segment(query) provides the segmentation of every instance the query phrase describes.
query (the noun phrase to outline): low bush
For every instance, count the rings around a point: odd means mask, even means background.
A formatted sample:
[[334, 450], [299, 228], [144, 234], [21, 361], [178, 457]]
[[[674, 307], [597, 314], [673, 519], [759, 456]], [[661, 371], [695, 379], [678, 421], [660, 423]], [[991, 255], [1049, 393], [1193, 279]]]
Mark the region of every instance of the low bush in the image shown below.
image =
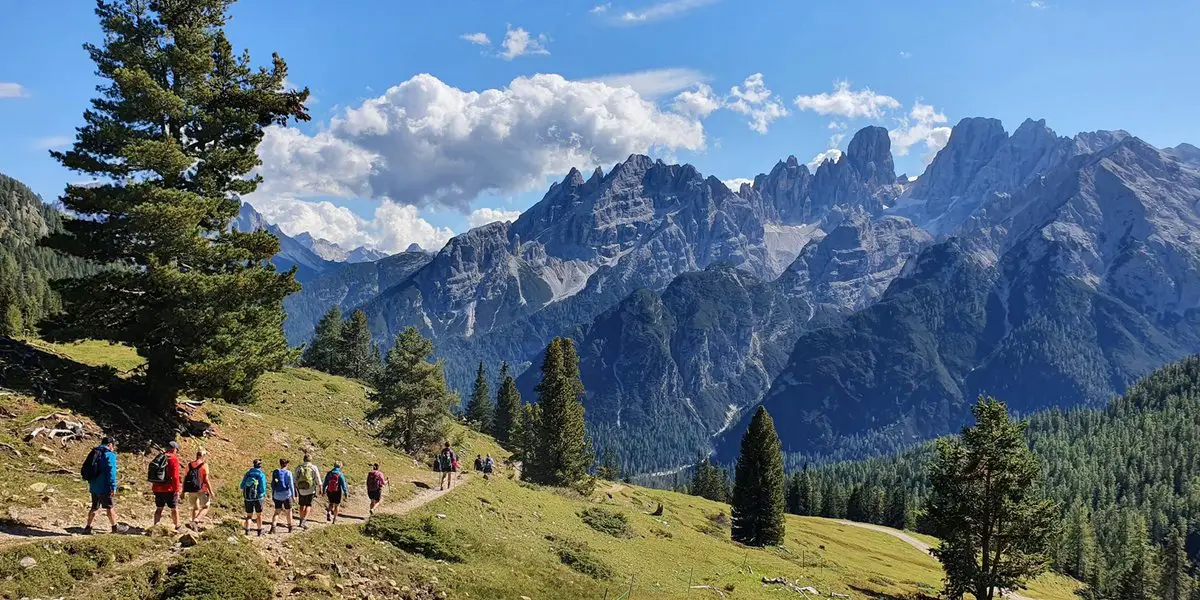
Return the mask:
[[392, 515], [375, 515], [363, 527], [363, 533], [368, 536], [389, 543], [406, 552], [418, 554], [427, 558], [452, 562], [462, 562], [464, 558], [461, 549], [450, 534], [442, 529], [433, 518], [428, 517], [415, 521]]
[[633, 538], [633, 533], [625, 514], [598, 507], [587, 507], [578, 514], [588, 526], [597, 531], [620, 538]]
[[559, 558], [562, 563], [581, 573], [588, 575], [597, 579], [611, 579], [614, 573], [613, 569], [602, 561], [591, 554], [590, 548], [583, 542], [561, 539], [549, 535], [545, 538], [551, 542], [551, 549]]
[[[79, 582], [88, 580], [98, 571], [116, 564], [128, 562], [156, 542], [146, 537], [106, 535], [76, 540], [48, 543], [30, 543], [8, 548], [0, 552], [0, 597], [54, 597], [63, 596]], [[21, 566], [20, 561], [27, 557], [33, 559], [34, 565], [27, 568]]]
[[186, 551], [180, 561], [168, 569], [165, 588], [159, 599], [166, 600], [202, 599], [209, 600], [269, 600], [273, 597], [274, 583], [268, 575], [272, 570], [250, 544], [242, 541], [232, 543], [223, 540], [202, 543]]

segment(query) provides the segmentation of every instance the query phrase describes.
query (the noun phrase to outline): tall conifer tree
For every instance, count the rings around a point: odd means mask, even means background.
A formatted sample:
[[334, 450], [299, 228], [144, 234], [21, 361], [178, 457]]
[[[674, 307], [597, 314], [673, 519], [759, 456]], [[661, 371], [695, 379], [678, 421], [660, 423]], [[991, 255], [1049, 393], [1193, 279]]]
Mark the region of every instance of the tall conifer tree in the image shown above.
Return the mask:
[[522, 406], [520, 394], [515, 383], [515, 379], [511, 376], [507, 363], [502, 363], [500, 371], [499, 382], [491, 432], [494, 438], [503, 446], [513, 450], [512, 444], [522, 416]]
[[348, 377], [366, 381], [372, 381], [379, 368], [376, 351], [372, 345], [372, 340], [366, 316], [362, 309], [357, 309], [351, 316], [342, 329], [337, 361], [339, 374]]
[[342, 334], [344, 324], [341, 309], [335, 305], [321, 318], [315, 329], [314, 336], [304, 351], [301, 360], [303, 366], [333, 374], [339, 374], [339, 353], [341, 348]]
[[443, 439], [451, 407], [458, 401], [446, 384], [441, 362], [432, 363], [433, 344], [413, 327], [409, 327], [396, 337], [393, 347], [387, 353], [384, 367], [377, 381], [377, 390], [373, 397], [378, 406], [378, 414], [390, 419], [383, 434], [407, 452], [414, 452]]
[[309, 91], [286, 91], [287, 64], [276, 54], [269, 68], [253, 68], [247, 53], [236, 54], [223, 29], [231, 0], [105, 1], [98, 1], [96, 11], [103, 34], [101, 45], [85, 44], [101, 82], [71, 150], [50, 153], [67, 169], [102, 182], [93, 186], [68, 185], [61, 201], [66, 208], [82, 217], [65, 222], [65, 232], [48, 237], [47, 246], [113, 268], [56, 283], [66, 312], [45, 325], [43, 335], [56, 340], [101, 339], [131, 345], [146, 361], [146, 394], [160, 406], [172, 403], [179, 392], [237, 400], [248, 399], [255, 378], [294, 359], [282, 333], [284, 297], [299, 289], [292, 272], [279, 274], [267, 262], [279, 249], [278, 239], [265, 231], [237, 232], [228, 230], [241, 205], [237, 196], [254, 192], [262, 177], [249, 175], [260, 162], [256, 150], [266, 127], [309, 118], [304, 105]]
[[466, 408], [466, 417], [468, 422], [478, 427], [480, 432], [487, 432], [491, 431], [493, 412], [484, 364], [480, 362], [478, 367], [477, 374], [474, 384], [471, 397]]
[[581, 397], [584, 391], [580, 378], [578, 357], [572, 339], [556, 337], [549, 344], [542, 367], [542, 378], [537, 387], [539, 414], [534, 426], [535, 452], [528, 466], [531, 479], [536, 482], [551, 485], [569, 485], [585, 478], [594, 456], [587, 434]]
[[783, 542], [785, 530], [785, 492], [786, 478], [784, 473], [781, 445], [772, 420], [764, 407], [760, 406], [754, 415], [742, 440], [736, 471], [732, 502], [732, 537], [734, 541], [755, 546], [777, 545]]

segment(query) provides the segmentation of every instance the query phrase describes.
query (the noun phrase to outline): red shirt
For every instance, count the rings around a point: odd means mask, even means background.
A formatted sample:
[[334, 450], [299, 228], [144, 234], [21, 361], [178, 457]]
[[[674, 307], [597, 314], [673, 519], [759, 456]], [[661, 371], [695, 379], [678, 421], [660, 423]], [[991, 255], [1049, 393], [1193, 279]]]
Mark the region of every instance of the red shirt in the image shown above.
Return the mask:
[[157, 493], [179, 493], [182, 489], [182, 481], [180, 471], [180, 462], [177, 453], [167, 453], [167, 459], [168, 463], [167, 470], [167, 481], [162, 483], [152, 483], [152, 492]]
[[201, 485], [200, 492], [207, 494], [211, 496], [212, 494], [208, 476], [208, 471], [206, 463], [204, 459], [203, 459], [189, 463], [189, 469], [194, 468], [198, 469]]

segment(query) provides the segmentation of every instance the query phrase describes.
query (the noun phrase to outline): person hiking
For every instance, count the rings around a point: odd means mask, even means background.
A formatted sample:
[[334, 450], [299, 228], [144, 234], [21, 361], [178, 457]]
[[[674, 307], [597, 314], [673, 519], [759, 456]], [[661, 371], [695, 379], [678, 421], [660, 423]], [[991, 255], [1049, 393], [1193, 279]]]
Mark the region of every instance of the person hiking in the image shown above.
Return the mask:
[[195, 460], [189, 463], [183, 483], [183, 490], [187, 503], [191, 510], [191, 520], [188, 526], [195, 531], [199, 531], [201, 519], [207, 514], [211, 502], [215, 495], [209, 479], [209, 469], [205, 459], [207, 451], [202, 447], [197, 450]]
[[268, 484], [266, 475], [262, 468], [262, 459], [254, 459], [251, 469], [246, 472], [239, 486], [243, 493], [245, 513], [245, 534], [249, 535], [252, 519], [257, 519], [257, 535], [262, 536], [262, 520], [263, 504]]
[[487, 479], [493, 474], [495, 466], [495, 462], [493, 458], [488, 454], [484, 460], [483, 467], [484, 478]]
[[274, 534], [276, 529], [276, 519], [281, 511], [286, 511], [286, 522], [289, 533], [293, 531], [292, 499], [296, 496], [296, 490], [291, 472], [288, 468], [289, 460], [283, 457], [279, 462], [279, 468], [272, 472], [272, 497], [274, 504], [274, 510], [271, 520], [270, 534]]
[[373, 516], [375, 509], [381, 500], [383, 489], [387, 484], [386, 478], [380, 470], [379, 463], [374, 463], [366, 478], [366, 484], [368, 495], [370, 501], [369, 514]]
[[483, 460], [481, 455], [477, 455], [474, 461], [474, 471], [482, 472], [484, 467]]
[[322, 493], [321, 478], [320, 471], [311, 461], [310, 455], [306, 453], [303, 457], [303, 463], [297, 467], [295, 473], [295, 483], [298, 501], [299, 525], [303, 530], [307, 528], [307, 518], [312, 506], [314, 497]]
[[326, 474], [323, 486], [325, 495], [328, 500], [326, 511], [327, 521], [335, 524], [339, 513], [341, 503], [344, 497], [349, 495], [348, 485], [346, 479], [341, 470], [343, 465], [339, 460], [335, 464], [333, 469]]
[[458, 467], [458, 457], [451, 447], [450, 441], [446, 441], [443, 448], [436, 458], [438, 471], [441, 473], [439, 489], [443, 490], [451, 488], [453, 484], [453, 476]]
[[182, 487], [182, 481], [178, 453], [179, 443], [173, 440], [168, 443], [167, 451], [158, 455], [150, 464], [148, 471], [148, 479], [152, 484], [152, 490], [156, 508], [153, 519], [153, 525], [157, 525], [161, 519], [164, 507], [170, 509], [173, 526], [175, 531], [179, 530], [178, 503]]
[[91, 504], [84, 530], [84, 534], [91, 534], [93, 521], [98, 510], [104, 507], [113, 533], [119, 532], [115, 516], [114, 503], [117, 486], [118, 463], [115, 452], [116, 442], [112, 437], [104, 436], [99, 445], [90, 452], [81, 469], [81, 476], [88, 482]]

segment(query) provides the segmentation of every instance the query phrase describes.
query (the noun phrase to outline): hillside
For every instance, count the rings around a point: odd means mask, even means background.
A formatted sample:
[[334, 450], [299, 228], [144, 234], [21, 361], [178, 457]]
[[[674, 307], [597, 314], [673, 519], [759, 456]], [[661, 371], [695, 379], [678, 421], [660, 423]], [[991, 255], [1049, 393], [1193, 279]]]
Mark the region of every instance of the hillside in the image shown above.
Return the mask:
[[[121, 436], [119, 518], [136, 527], [148, 526], [150, 501], [142, 477], [150, 455], [141, 453], [138, 433], [95, 402], [63, 388], [40, 400], [27, 394], [38, 391], [8, 370], [0, 400], [0, 497], [8, 508], [0, 529], [0, 593], [3, 597], [184, 598], [180, 585], [213, 586], [227, 597], [269, 598], [272, 590], [297, 597], [435, 597], [438, 590], [453, 598], [596, 598], [620, 596], [670, 598], [719, 593], [690, 587], [706, 585], [738, 598], [774, 598], [779, 586], [763, 586], [762, 577], [781, 577], [854, 598], [906, 598], [935, 592], [941, 578], [936, 561], [890, 535], [818, 518], [789, 518], [787, 544], [780, 549], [758, 550], [735, 545], [728, 538], [728, 506], [674, 493], [602, 482], [590, 496], [518, 483], [505, 468], [490, 482], [468, 473], [455, 490], [441, 497], [423, 488], [436, 478], [422, 463], [379, 444], [365, 419], [366, 389], [354, 382], [298, 368], [265, 377], [257, 387], [257, 402], [245, 408], [210, 402], [189, 411], [192, 419], [210, 424], [213, 432], [205, 440], [218, 488], [216, 521], [237, 519], [240, 503], [234, 488], [250, 457], [260, 456], [267, 462], [310, 448], [320, 464], [343, 459], [352, 485], [360, 489], [366, 462], [381, 462], [392, 483], [380, 516], [363, 529], [365, 510], [361, 493], [351, 499], [343, 524], [327, 527], [319, 518], [308, 532], [244, 539], [235, 527], [222, 525], [206, 531], [193, 548], [175, 548], [172, 537], [125, 535], [75, 536], [85, 514], [86, 487], [77, 481], [77, 466], [92, 443], [24, 442], [33, 418], [60, 412], [83, 421], [89, 433], [105, 422]], [[131, 368], [139, 361], [128, 350], [97, 343], [63, 346], [38, 344], [39, 352], [9, 341], [1, 350], [10, 370], [20, 349], [24, 371], [50, 364], [52, 374], [68, 368], [78, 378], [120, 377], [103, 367]], [[451, 438], [464, 456], [480, 453], [504, 454], [488, 439], [457, 428]], [[422, 532], [424, 552], [451, 559], [447, 562], [403, 551], [368, 535], [407, 542], [415, 525]], [[1069, 582], [1048, 578], [1028, 594], [1040, 600], [1071, 599]], [[614, 518], [596, 509], [624, 515], [629, 531], [618, 525], [615, 537], [584, 524], [584, 511], [611, 525]], [[38, 563], [28, 569], [17, 564], [27, 556]], [[200, 440], [183, 437], [185, 452]], [[661, 503], [663, 515], [651, 515]]]

